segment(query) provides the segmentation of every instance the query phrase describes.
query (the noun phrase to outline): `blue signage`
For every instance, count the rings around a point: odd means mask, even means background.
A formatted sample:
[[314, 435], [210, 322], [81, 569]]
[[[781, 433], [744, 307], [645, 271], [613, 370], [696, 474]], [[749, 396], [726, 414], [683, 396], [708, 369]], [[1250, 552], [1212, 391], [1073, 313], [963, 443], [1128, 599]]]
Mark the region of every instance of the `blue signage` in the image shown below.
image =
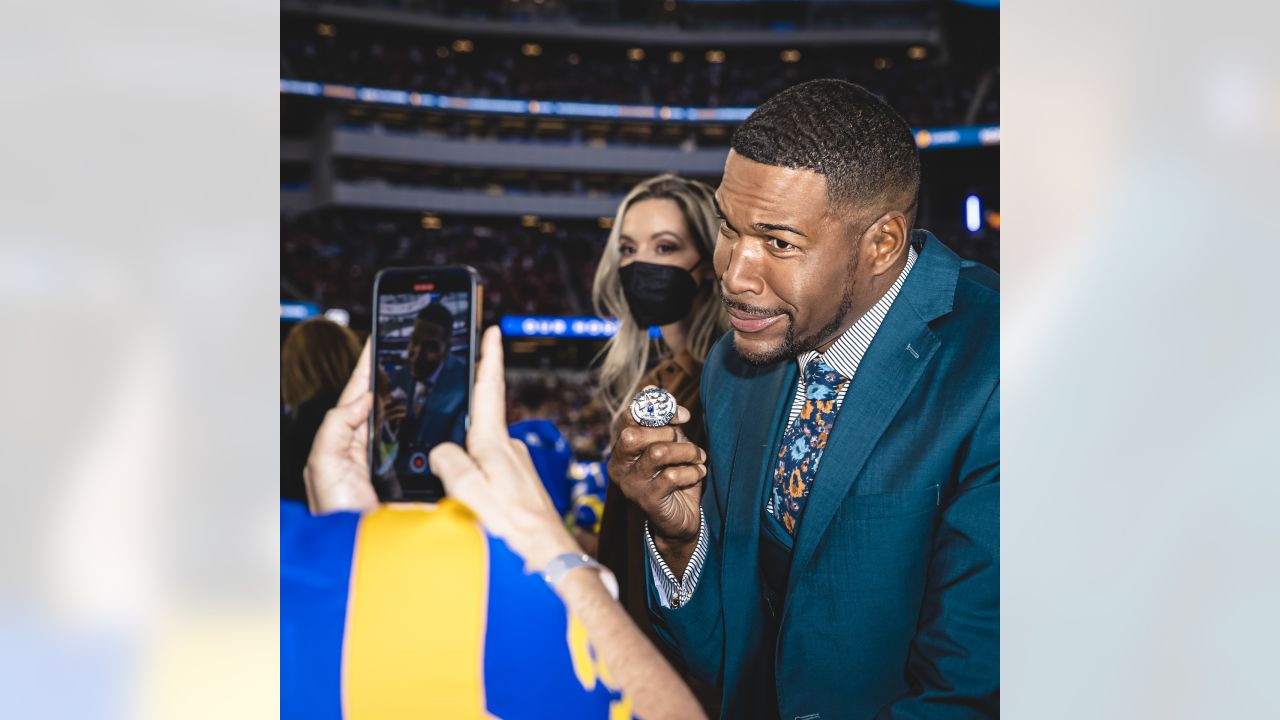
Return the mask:
[[[500, 329], [505, 337], [530, 338], [557, 338], [606, 339], [613, 336], [620, 325], [616, 319], [605, 319], [589, 316], [570, 317], [548, 316], [528, 316], [506, 315], [500, 319]], [[658, 328], [650, 328], [650, 337], [655, 338], [659, 336]]]
[[297, 322], [318, 316], [320, 312], [319, 306], [315, 303], [308, 302], [286, 301], [281, 301], [281, 321], [286, 322]]

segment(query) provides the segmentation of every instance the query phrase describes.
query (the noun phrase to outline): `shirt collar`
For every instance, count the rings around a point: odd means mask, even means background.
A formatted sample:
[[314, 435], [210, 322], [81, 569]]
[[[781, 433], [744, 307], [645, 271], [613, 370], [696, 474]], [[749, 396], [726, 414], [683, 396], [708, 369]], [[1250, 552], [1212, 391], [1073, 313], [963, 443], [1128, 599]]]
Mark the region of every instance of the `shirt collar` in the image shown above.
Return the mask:
[[423, 380], [419, 380], [415, 382], [415, 392], [422, 392], [432, 387], [437, 383], [440, 376], [448, 359], [448, 354], [444, 359], [430, 377]]
[[836, 339], [824, 354], [814, 349], [801, 354], [796, 358], [802, 378], [807, 364], [821, 353], [825, 361], [847, 378], [853, 377], [870, 344], [902, 287], [917, 258], [917, 253], [914, 246], [909, 246], [907, 259], [903, 269], [892, 285], [870, 310], [865, 313], [858, 321]]

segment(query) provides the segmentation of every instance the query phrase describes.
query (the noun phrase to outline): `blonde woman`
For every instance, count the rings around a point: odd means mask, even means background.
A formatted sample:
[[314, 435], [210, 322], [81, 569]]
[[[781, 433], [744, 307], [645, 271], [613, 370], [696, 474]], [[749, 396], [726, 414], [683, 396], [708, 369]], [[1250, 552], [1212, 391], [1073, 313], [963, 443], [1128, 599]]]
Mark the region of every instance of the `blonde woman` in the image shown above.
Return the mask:
[[[669, 174], [645, 180], [631, 190], [620, 205], [594, 279], [593, 300], [597, 313], [619, 319], [619, 330], [605, 347], [599, 382], [599, 395], [615, 426], [639, 389], [651, 384], [667, 389], [693, 416], [683, 429], [695, 444], [703, 444], [704, 430], [699, 391], [703, 360], [728, 326], [711, 260], [719, 226], [710, 186]], [[635, 621], [678, 666], [665, 644], [657, 641], [647, 611], [643, 533], [644, 513], [615, 488], [607, 489], [596, 555], [618, 577], [621, 601]], [[719, 717], [719, 692], [694, 678], [685, 677], [710, 717]], [[658, 326], [662, 339], [654, 358], [648, 330]]]

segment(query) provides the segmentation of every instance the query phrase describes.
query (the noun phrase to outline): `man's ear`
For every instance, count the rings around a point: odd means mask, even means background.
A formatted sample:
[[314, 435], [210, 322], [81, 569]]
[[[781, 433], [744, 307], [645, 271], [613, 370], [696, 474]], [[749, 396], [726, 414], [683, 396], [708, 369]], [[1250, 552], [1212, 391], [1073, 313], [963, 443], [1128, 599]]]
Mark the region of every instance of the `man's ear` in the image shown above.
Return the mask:
[[870, 273], [875, 277], [895, 268], [899, 259], [906, 256], [909, 241], [910, 225], [909, 219], [901, 212], [895, 210], [884, 213], [869, 226], [863, 236], [864, 260], [868, 262]]

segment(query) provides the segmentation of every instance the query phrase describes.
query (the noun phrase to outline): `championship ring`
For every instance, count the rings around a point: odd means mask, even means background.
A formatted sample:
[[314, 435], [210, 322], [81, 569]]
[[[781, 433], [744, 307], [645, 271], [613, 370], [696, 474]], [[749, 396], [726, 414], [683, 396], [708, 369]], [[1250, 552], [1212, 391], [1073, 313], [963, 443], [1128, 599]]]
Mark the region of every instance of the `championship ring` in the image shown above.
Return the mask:
[[666, 425], [675, 417], [677, 407], [676, 399], [668, 392], [660, 388], [648, 388], [636, 395], [631, 405], [631, 416], [638, 424], [648, 427], [658, 427]]

